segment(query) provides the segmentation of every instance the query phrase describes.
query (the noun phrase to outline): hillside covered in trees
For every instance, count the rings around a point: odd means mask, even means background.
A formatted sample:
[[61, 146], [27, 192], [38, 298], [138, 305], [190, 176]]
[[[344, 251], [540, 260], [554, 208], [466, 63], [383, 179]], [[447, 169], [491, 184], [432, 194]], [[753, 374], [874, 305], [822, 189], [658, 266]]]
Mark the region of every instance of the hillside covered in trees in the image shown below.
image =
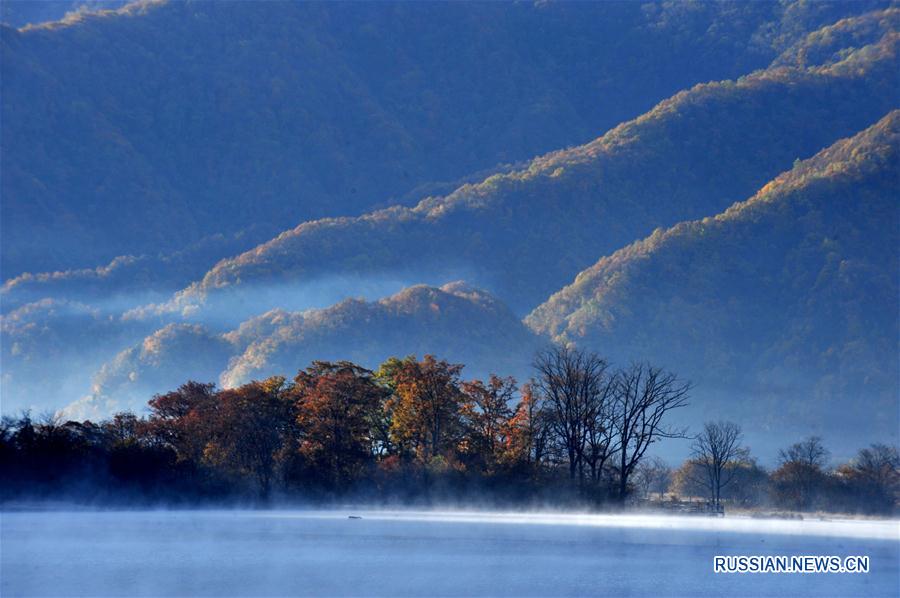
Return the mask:
[[217, 295], [253, 293], [254, 285], [314, 280], [336, 272], [372, 276], [378, 274], [411, 278], [462, 276], [496, 294], [524, 314], [601, 256], [659, 228], [715, 213], [748, 196], [800, 158], [809, 157], [836, 140], [865, 128], [896, 106], [897, 35], [892, 29], [867, 46], [844, 48], [838, 61], [804, 67], [776, 67], [730, 81], [701, 85], [666, 100], [645, 115], [621, 125], [589, 144], [535, 158], [525, 169], [492, 176], [479, 183], [464, 186], [445, 196], [428, 198], [413, 207], [394, 207], [353, 218], [328, 219], [305, 223], [242, 255], [223, 261], [177, 298], [176, 307]]
[[94, 378], [91, 394], [65, 409], [67, 417], [94, 418], [122, 409], [139, 410], [149, 395], [177, 385], [189, 378], [219, 382], [227, 388], [294, 369], [297, 363], [320, 359], [335, 361], [348, 359], [372, 369], [392, 355], [424, 355], [440, 348], [449, 359], [471, 364], [470, 375], [486, 377], [491, 367], [523, 377], [535, 352], [545, 344], [497, 299], [460, 281], [436, 288], [419, 285], [377, 301], [348, 299], [328, 308], [295, 312], [276, 309], [243, 322], [238, 328], [218, 335], [199, 325], [171, 324], [146, 337], [142, 342], [125, 350], [100, 368]]
[[900, 111], [893, 111], [872, 127], [803, 161], [762, 188], [757, 194], [720, 214], [666, 228], [601, 260], [525, 318], [531, 328], [556, 340], [591, 347], [607, 347], [613, 357], [643, 355], [686, 373], [724, 413], [768, 427], [785, 427], [787, 422], [800, 420], [824, 436], [863, 426], [876, 437], [896, 439], [900, 408], [900, 365], [895, 357], [900, 328], [896, 306], [900, 213], [897, 191], [900, 186]]
[[[324, 3], [268, 2], [264, 10], [253, 3], [143, 0], [114, 11], [76, 13], [59, 22], [2, 29], [3, 119], [3, 267], [6, 279], [24, 272], [92, 267], [123, 254], [173, 252], [212, 234], [230, 234], [260, 224], [257, 241], [311, 218], [356, 214], [375, 206], [415, 199], [469, 175], [586, 140], [648, 109], [672, 93], [699, 82], [734, 77], [765, 65], [793, 40], [825, 24], [884, 5], [878, 2], [649, 5], [634, 3]], [[3, 3], [13, 24], [52, 16], [52, 3]]]

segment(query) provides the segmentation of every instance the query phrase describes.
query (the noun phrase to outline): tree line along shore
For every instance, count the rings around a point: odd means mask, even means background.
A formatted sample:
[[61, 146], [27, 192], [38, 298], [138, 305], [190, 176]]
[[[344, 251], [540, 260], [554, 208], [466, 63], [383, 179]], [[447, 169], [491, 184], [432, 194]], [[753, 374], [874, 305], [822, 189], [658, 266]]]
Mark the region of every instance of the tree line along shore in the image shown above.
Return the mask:
[[[897, 513], [900, 502], [900, 458], [896, 447], [877, 443], [862, 449], [853, 460], [831, 467], [828, 450], [818, 436], [803, 439], [781, 450], [777, 467], [770, 471], [759, 465], [743, 442], [740, 424], [724, 421], [704, 422], [699, 432], [672, 426], [670, 413], [688, 404], [692, 385], [675, 374], [641, 361], [617, 368], [593, 352], [553, 345], [535, 355], [532, 379], [520, 386], [514, 378], [491, 375], [487, 380], [463, 380], [461, 366], [433, 356], [390, 358], [373, 371], [350, 362], [314, 362], [291, 380], [278, 376], [226, 389], [192, 381], [149, 400], [147, 415], [121, 412], [103, 421], [66, 421], [55, 415], [4, 417], [0, 426], [0, 500], [71, 500], [90, 503], [177, 504], [235, 503], [269, 504], [276, 500], [324, 502], [340, 499], [411, 504], [478, 502], [499, 505], [535, 505], [598, 508], [642, 504], [678, 510], [720, 512], [724, 509], [839, 512], [885, 515]], [[675, 470], [649, 449], [664, 438], [683, 438], [691, 443], [691, 457]]]

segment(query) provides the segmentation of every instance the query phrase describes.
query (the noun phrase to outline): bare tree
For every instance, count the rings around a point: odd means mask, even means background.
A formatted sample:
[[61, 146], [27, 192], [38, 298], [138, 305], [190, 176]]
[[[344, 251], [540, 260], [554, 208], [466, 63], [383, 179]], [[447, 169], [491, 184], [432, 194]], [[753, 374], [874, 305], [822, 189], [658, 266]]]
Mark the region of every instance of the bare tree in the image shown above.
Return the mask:
[[656, 494], [660, 499], [668, 489], [672, 481], [672, 469], [664, 460], [657, 456], [653, 456], [640, 462], [634, 473], [635, 484], [644, 498], [650, 498], [652, 494]]
[[824, 492], [828, 482], [826, 469], [830, 453], [823, 445], [820, 437], [811, 436], [780, 451], [781, 465], [772, 475], [774, 493], [777, 501], [792, 508], [803, 511], [813, 508]]
[[853, 467], [857, 473], [879, 489], [884, 489], [888, 492], [892, 491], [895, 493], [900, 487], [900, 454], [897, 447], [876, 443], [867, 448], [860, 450], [857, 456], [853, 461]]
[[550, 428], [561, 444], [567, 459], [570, 480], [578, 475], [580, 481], [584, 479], [585, 448], [602, 406], [609, 382], [607, 374], [608, 363], [596, 354], [565, 346], [553, 346], [539, 353], [533, 363], [537, 375], [533, 386], [543, 397], [548, 408]]
[[821, 437], [815, 436], [810, 436], [802, 441], [794, 444], [787, 448], [779, 451], [780, 460], [782, 465], [790, 463], [800, 464], [811, 468], [824, 469], [827, 464], [830, 454], [828, 450], [823, 445]]
[[663, 419], [669, 411], [687, 405], [691, 384], [678, 379], [676, 375], [645, 363], [634, 363], [629, 368], [619, 371], [616, 376], [615, 389], [612, 394], [613, 410], [611, 419], [618, 453], [616, 471], [618, 478], [618, 498], [623, 501], [627, 493], [629, 478], [652, 443], [664, 438], [685, 438], [685, 430], [673, 428], [663, 424]]
[[589, 469], [590, 479], [595, 482], [600, 481], [604, 468], [608, 461], [618, 450], [613, 422], [614, 410], [612, 402], [612, 395], [615, 389], [614, 379], [607, 377], [601, 392], [596, 398], [586, 414], [585, 424], [586, 428], [585, 445], [583, 451], [583, 458]]
[[837, 473], [855, 508], [866, 512], [883, 513], [892, 513], [900, 502], [900, 453], [896, 447], [878, 443], [859, 451], [858, 455], [850, 462], [838, 468]]
[[701, 483], [709, 490], [712, 503], [718, 509], [721, 499], [721, 491], [734, 479], [737, 469], [734, 462], [740, 458], [745, 452], [741, 445], [742, 433], [740, 426], [732, 422], [721, 421], [705, 423], [703, 431], [696, 437], [692, 446], [692, 455], [702, 473]]

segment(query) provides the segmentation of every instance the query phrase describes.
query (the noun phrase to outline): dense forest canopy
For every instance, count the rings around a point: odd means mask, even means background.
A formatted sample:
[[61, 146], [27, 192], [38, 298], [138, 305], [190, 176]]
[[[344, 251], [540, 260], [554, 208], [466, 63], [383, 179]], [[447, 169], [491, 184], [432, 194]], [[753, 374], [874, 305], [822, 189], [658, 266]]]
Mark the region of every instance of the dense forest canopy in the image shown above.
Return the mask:
[[631, 3], [269, 3], [148, 1], [101, 13], [82, 12], [59, 22], [2, 31], [3, 116], [3, 270], [5, 279], [23, 272], [95, 266], [118, 255], [177, 250], [210, 234], [237, 232], [255, 223], [267, 223], [269, 235], [314, 217], [354, 214], [378, 204], [421, 197], [428, 187], [585, 140], [646, 110], [662, 98], [694, 83], [736, 76], [766, 65], [788, 41], [838, 18], [874, 8], [880, 3], [720, 3], [685, 7]]
[[413, 208], [395, 207], [357, 217], [307, 222], [242, 255], [222, 261], [177, 299], [177, 308], [208, 295], [238, 293], [270, 281], [313, 280], [336, 270], [370, 275], [404, 273], [410, 277], [474, 271], [475, 279], [524, 314], [597, 258], [663, 226], [716, 213], [749, 196], [799, 158], [809, 157], [836, 140], [869, 126], [896, 105], [897, 36], [889, 31], [872, 44], [841, 56], [838, 62], [799, 69], [780, 67], [758, 72], [741, 79], [697, 86], [657, 105], [651, 112], [617, 127], [591, 143], [537, 158], [525, 169], [496, 175], [443, 196], [425, 199]]

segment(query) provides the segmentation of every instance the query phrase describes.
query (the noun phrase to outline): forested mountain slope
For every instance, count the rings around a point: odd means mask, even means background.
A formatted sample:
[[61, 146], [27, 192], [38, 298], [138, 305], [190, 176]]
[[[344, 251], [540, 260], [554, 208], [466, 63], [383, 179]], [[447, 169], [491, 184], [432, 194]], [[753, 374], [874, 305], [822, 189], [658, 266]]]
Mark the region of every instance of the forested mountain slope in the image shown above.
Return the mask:
[[101, 13], [79, 13], [62, 22], [21, 29], [2, 27], [2, 183], [2, 269], [4, 279], [29, 271], [94, 267], [119, 255], [176, 250], [210, 235], [266, 224], [270, 235], [312, 218], [359, 213], [374, 206], [421, 198], [432, 185], [583, 141], [652, 107], [657, 101], [693, 83], [736, 76], [769, 63], [782, 47], [824, 24], [880, 6], [883, 2], [803, 3], [717, 3], [676, 6], [631, 3], [351, 3], [145, 1]]
[[220, 263], [174, 302], [179, 309], [211, 294], [252, 293], [254, 285], [313, 280], [333, 273], [386, 274], [403, 273], [412, 280], [461, 274], [498, 295], [517, 310], [528, 311], [602, 255], [666, 225], [715, 213], [748, 196], [799, 158], [809, 157], [836, 140], [864, 128], [898, 105], [897, 60], [898, 33], [890, 29], [874, 44], [843, 49], [838, 62], [801, 68], [777, 67], [731, 81], [700, 85], [663, 102], [642, 117], [621, 125], [591, 143], [534, 159], [525, 169], [493, 176], [478, 184], [464, 186], [446, 196], [428, 198], [412, 208], [394, 207], [355, 218], [327, 219], [305, 223], [248, 252]]
[[894, 111], [870, 128], [823, 151], [773, 180], [747, 201], [737, 204], [720, 214], [662, 230], [599, 261], [527, 317], [528, 326], [559, 341], [591, 347], [617, 358], [641, 356], [663, 363], [694, 380], [710, 416], [729, 415], [756, 429], [805, 429], [834, 438], [844, 431], [868, 429], [872, 439], [897, 439], [900, 368], [896, 358], [900, 333], [897, 304], [900, 263], [900, 111]]
[[877, 10], [841, 20], [811, 32], [797, 40], [785, 50], [772, 63], [772, 67], [784, 66], [805, 67], [839, 62], [846, 54], [849, 48], [860, 47], [875, 43], [887, 32], [900, 30], [900, 9], [896, 5], [884, 10]]
[[525, 376], [534, 353], [545, 342], [531, 332], [507, 307], [488, 294], [460, 281], [437, 288], [418, 285], [377, 301], [348, 299], [328, 308], [298, 312], [274, 310], [248, 320], [234, 330], [219, 336], [198, 325], [172, 324], [160, 329], [103, 366], [95, 377], [91, 394], [68, 408], [70, 414], [92, 417], [126, 407], [140, 409], [152, 394], [168, 390], [189, 379], [219, 383], [228, 387], [277, 374], [292, 376], [314, 360], [351, 360], [373, 369], [390, 356], [436, 354], [451, 361], [470, 364], [466, 376], [486, 376], [492, 372]]

